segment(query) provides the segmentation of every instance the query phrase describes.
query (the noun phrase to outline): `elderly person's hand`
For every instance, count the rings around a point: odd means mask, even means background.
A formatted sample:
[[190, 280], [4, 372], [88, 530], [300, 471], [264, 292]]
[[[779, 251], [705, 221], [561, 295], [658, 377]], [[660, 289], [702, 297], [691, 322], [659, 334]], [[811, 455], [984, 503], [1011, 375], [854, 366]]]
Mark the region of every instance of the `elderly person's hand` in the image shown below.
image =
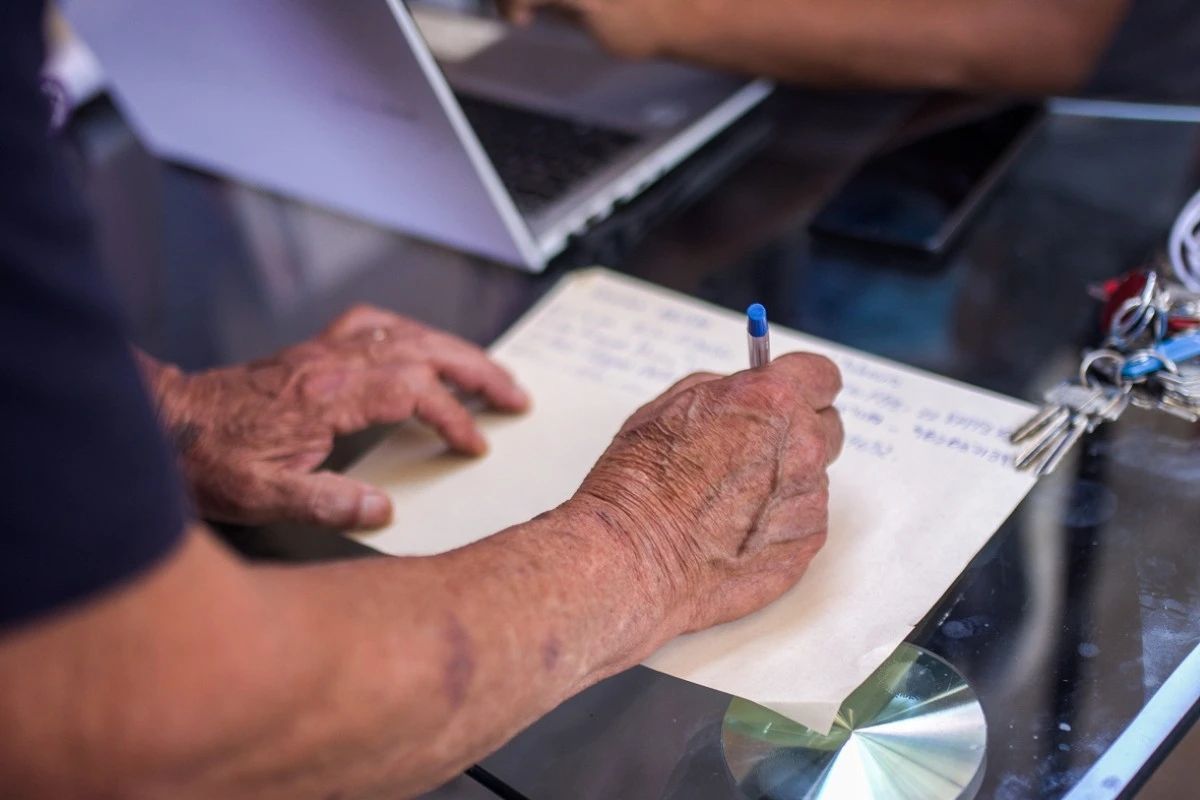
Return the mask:
[[292, 521], [343, 529], [375, 528], [388, 523], [392, 508], [386, 493], [332, 472], [312, 472], [329, 456], [335, 435], [353, 433], [373, 425], [398, 423], [414, 417], [435, 429], [454, 449], [473, 456], [485, 452], [486, 444], [472, 416], [447, 385], [481, 396], [497, 409], [515, 412], [525, 410], [529, 400], [510, 375], [472, 344], [385, 311], [364, 306], [351, 310], [316, 337], [260, 362], [188, 375], [142, 358], [163, 422], [176, 445], [181, 467], [201, 515], [210, 520], [247, 524]]
[[635, 613], [662, 610], [660, 633], [668, 637], [738, 618], [767, 604], [795, 585], [825, 541], [828, 516], [828, 465], [839, 455], [843, 440], [842, 422], [833, 404], [842, 382], [834, 364], [816, 355], [795, 354], [782, 356], [765, 367], [722, 378], [702, 374], [685, 379], [630, 418], [564, 510], [573, 508], [598, 521], [610, 534], [620, 561], [631, 564], [646, 596], [630, 598], [645, 605]]

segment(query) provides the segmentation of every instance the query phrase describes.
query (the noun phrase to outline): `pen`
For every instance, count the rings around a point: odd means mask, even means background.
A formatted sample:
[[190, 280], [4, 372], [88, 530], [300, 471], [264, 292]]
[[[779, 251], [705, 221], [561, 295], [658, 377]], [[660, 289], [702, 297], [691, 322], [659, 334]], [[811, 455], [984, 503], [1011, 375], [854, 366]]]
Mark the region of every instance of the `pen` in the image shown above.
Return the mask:
[[769, 333], [765, 309], [763, 305], [755, 303], [747, 309], [749, 358], [751, 368], [757, 368], [766, 365], [770, 360], [770, 350]]

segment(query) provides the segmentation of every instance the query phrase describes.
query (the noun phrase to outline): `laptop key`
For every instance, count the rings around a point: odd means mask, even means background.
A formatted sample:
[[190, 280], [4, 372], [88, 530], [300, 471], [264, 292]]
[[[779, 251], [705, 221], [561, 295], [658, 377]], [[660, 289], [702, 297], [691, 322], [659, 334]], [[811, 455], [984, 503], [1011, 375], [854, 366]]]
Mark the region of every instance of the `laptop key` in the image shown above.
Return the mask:
[[639, 140], [637, 136], [576, 121], [497, 103], [472, 96], [459, 94], [458, 100], [480, 141], [519, 209], [525, 213], [534, 213], [558, 200], [608, 165]]

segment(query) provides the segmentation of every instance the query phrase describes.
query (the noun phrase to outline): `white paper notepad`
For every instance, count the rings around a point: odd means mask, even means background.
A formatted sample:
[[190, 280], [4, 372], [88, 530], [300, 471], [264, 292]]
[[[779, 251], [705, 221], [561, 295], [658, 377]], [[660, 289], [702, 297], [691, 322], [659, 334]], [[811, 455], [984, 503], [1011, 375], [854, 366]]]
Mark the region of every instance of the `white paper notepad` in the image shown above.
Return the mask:
[[[773, 605], [745, 619], [672, 641], [646, 662], [654, 669], [756, 702], [819, 730], [827, 730], [842, 700], [887, 658], [938, 600], [1031, 488], [1035, 480], [1014, 470], [1007, 433], [1032, 411], [1029, 405], [772, 326], [773, 355], [799, 350], [823, 353], [840, 365], [846, 386], [838, 403], [847, 430], [844, 454], [831, 469], [831, 513], [828, 541], [798, 586]], [[477, 461], [448, 454], [432, 435], [407, 427], [367, 456], [350, 474], [388, 490], [395, 504], [395, 524], [361, 540], [395, 556], [433, 554], [463, 546], [567, 501], [630, 413], [684, 375], [700, 370], [727, 373], [747, 368], [745, 317], [599, 268], [568, 276], [491, 350], [494, 357], [512, 371], [534, 397], [534, 411], [520, 417], [486, 415], [482, 421], [492, 449]]]

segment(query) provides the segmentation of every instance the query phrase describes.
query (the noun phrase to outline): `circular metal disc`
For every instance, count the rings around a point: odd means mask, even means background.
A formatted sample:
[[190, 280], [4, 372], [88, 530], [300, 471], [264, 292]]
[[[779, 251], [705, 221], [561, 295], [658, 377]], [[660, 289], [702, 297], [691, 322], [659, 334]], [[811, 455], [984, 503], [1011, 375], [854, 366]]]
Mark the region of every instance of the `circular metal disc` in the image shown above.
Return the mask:
[[967, 800], [975, 796], [984, 773], [987, 722], [974, 691], [949, 663], [915, 646], [904, 644], [844, 702], [828, 735], [805, 727], [754, 704], [735, 698], [725, 715], [722, 736], [726, 762], [742, 795], [750, 800]]

